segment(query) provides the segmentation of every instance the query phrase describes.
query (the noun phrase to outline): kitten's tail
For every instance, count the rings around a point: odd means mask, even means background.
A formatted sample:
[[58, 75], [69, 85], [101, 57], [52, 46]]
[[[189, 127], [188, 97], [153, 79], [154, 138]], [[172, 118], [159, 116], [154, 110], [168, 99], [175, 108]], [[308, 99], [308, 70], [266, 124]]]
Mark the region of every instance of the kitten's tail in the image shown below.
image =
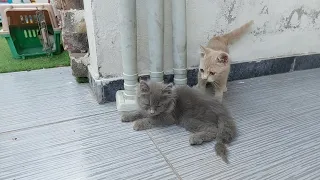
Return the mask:
[[225, 145], [222, 141], [217, 141], [215, 147], [216, 154], [221, 157], [224, 162], [228, 164], [229, 162], [227, 156], [228, 151]]
[[216, 137], [216, 141], [215, 150], [217, 155], [220, 156], [225, 163], [229, 163], [227, 156], [228, 155], [228, 151], [225, 144], [231, 143], [230, 142], [235, 138], [236, 134], [236, 130], [235, 125], [233, 121], [230, 117], [226, 116], [221, 116], [218, 121], [218, 131]]
[[222, 36], [225, 40], [227, 44], [231, 44], [234, 41], [238, 39], [245, 33], [246, 33], [249, 28], [254, 22], [252, 19], [251, 21], [250, 21], [238, 28], [226, 34], [222, 35]]

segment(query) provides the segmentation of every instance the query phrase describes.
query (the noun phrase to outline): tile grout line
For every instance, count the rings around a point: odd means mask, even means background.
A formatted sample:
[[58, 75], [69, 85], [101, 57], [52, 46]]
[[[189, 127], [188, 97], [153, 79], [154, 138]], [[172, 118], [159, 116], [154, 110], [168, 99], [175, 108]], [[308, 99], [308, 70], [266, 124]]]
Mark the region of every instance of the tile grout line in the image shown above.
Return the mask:
[[166, 162], [172, 170], [175, 175], [176, 175], [179, 180], [182, 180], [182, 178], [179, 174], [175, 169], [173, 166], [162, 152], [156, 143], [151, 136], [148, 130], [147, 131], [146, 130], [147, 134], [152, 142], [156, 148], [160, 153]]
[[75, 121], [82, 118], [91, 117], [103, 114], [106, 112], [102, 112], [104, 113], [98, 113], [85, 116], [77, 117], [69, 119], [59, 121], [45, 124], [43, 124], [35, 126], [27, 127], [13, 130], [3, 131], [5, 132], [0, 132], [0, 135], [3, 135], [4, 134], [16, 132], [23, 131], [36, 128], [44, 127], [52, 125], [59, 124], [67, 122]]

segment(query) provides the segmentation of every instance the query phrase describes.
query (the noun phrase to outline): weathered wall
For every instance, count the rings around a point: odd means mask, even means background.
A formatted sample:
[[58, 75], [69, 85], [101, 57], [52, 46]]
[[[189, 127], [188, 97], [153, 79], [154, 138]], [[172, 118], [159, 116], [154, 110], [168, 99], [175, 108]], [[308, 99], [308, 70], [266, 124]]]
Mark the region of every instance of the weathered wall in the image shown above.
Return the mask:
[[[187, 11], [188, 17], [188, 61], [189, 65], [195, 65], [194, 61], [197, 57], [198, 44], [203, 44], [207, 42], [211, 35], [223, 33], [239, 26], [251, 18], [255, 21], [252, 32], [240, 41], [231, 46], [230, 51], [234, 62], [261, 59], [266, 59], [281, 56], [291, 56], [295, 54], [320, 52], [319, 46], [320, 42], [313, 39], [320, 36], [320, 21], [319, 14], [320, 2], [313, 0], [306, 0], [302, 1], [296, 0], [284, 0], [280, 1], [268, 0], [225, 1], [220, 0], [216, 1], [200, 0], [202, 1], [189, 0]], [[220, 7], [213, 9], [210, 7]]]
[[[93, 24], [96, 47], [97, 61], [97, 67], [99, 71], [100, 76], [106, 77], [110, 77], [110, 75], [121, 74], [120, 70], [122, 69], [121, 59], [120, 44], [120, 37], [119, 26], [120, 28], [119, 19], [119, 1], [109, 0], [92, 0], [92, 4], [91, 7], [94, 14], [93, 20]], [[91, 52], [91, 46], [90, 48], [90, 54]]]
[[[205, 45], [209, 39], [214, 35], [223, 33], [238, 27], [251, 19], [255, 20], [251, 33], [248, 34], [238, 42], [231, 46], [231, 56], [234, 62], [239, 62], [266, 59], [282, 56], [289, 56], [299, 54], [303, 54], [320, 53], [320, 41], [314, 40], [320, 37], [320, 20], [319, 16], [320, 10], [320, 3], [316, 0], [285, 0], [281, 1], [267, 0], [235, 0], [231, 1], [219, 0], [187, 0], [188, 67], [197, 66], [198, 62], [199, 44]], [[90, 42], [90, 51], [92, 63], [96, 63], [100, 76], [107, 77], [111, 77], [121, 75], [122, 70], [120, 46], [119, 21], [119, 2], [112, 0], [92, 0], [85, 2], [87, 13], [94, 13], [91, 19], [88, 14], [86, 19]], [[149, 57], [148, 52], [147, 13], [146, 0], [137, 0], [138, 50], [138, 68], [140, 74], [147, 74]], [[165, 0], [165, 19], [164, 62], [165, 72], [172, 72], [172, 41], [171, 0]], [[97, 52], [91, 52], [95, 46]]]
[[[99, 79], [98, 65], [97, 46], [98, 46], [96, 40], [96, 29], [93, 27], [98, 25], [96, 22], [94, 26], [94, 22], [93, 20], [96, 19], [95, 13], [95, 10], [91, 0], [85, 0], [84, 3], [85, 14], [84, 14], [87, 30], [87, 34], [89, 46], [90, 59], [89, 60], [88, 69], [93, 77], [93, 78], [98, 79]], [[106, 62], [107, 60], [107, 58], [103, 58], [105, 59]], [[101, 54], [99, 56], [101, 59]]]

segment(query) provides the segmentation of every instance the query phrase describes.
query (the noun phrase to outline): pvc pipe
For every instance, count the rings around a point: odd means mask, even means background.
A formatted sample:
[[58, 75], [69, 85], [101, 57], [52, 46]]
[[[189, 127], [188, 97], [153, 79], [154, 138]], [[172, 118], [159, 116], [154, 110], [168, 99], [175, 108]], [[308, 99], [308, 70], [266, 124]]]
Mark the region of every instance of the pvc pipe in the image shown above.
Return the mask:
[[164, 28], [164, 1], [162, 0], [149, 0], [147, 1], [148, 5], [148, 31], [149, 47], [150, 69], [150, 79], [156, 82], [163, 82], [163, 58]]
[[120, 26], [121, 24], [120, 30], [121, 40], [122, 62], [123, 69], [124, 87], [124, 93], [127, 98], [134, 98], [136, 94], [136, 88], [138, 76], [137, 71], [137, 38], [136, 15], [136, 0], [120, 0]]
[[172, 12], [173, 34], [173, 51], [174, 69], [173, 67], [174, 73], [174, 83], [177, 85], [186, 85], [187, 83], [187, 50], [186, 52], [187, 44], [186, 23], [186, 0], [172, 0]]

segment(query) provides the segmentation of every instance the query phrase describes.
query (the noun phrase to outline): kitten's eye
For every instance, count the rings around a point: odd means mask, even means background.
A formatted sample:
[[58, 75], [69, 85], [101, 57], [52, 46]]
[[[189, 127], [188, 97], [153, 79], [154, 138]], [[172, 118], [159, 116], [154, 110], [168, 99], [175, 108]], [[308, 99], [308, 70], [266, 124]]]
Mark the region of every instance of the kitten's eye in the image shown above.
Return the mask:
[[215, 75], [215, 72], [210, 72], [210, 75]]
[[203, 73], [205, 71], [202, 69], [199, 70]]

